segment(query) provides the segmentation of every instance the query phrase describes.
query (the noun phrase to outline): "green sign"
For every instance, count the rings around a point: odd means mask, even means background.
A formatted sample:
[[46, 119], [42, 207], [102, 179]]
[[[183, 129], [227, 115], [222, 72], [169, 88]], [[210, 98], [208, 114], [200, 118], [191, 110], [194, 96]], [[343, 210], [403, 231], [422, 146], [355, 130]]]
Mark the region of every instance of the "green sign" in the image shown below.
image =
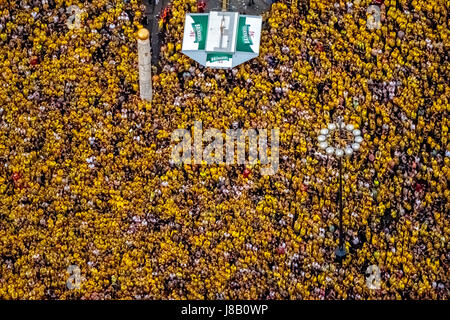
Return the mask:
[[198, 49], [199, 50], [204, 50], [205, 48], [206, 43], [206, 39], [208, 20], [208, 16], [206, 15], [193, 15], [192, 18], [195, 22], [191, 24], [194, 31], [194, 34], [195, 38], [194, 42], [199, 44]]
[[227, 61], [228, 61], [232, 58], [232, 54], [214, 53], [209, 53], [211, 54], [207, 54], [207, 61], [210, 62]]
[[250, 34], [249, 29], [250, 29], [250, 25], [246, 23], [246, 17], [241, 16], [240, 18], [239, 16], [238, 34], [237, 38], [236, 49], [238, 51], [249, 52], [253, 52], [252, 48], [251, 50], [251, 45], [253, 45]]

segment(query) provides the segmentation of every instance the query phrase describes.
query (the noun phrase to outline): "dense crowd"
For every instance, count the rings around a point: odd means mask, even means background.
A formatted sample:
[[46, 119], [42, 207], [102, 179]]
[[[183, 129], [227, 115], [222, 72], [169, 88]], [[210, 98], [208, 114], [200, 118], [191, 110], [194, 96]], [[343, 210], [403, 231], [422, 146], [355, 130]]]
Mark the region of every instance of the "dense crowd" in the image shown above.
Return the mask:
[[[172, 0], [170, 17], [163, 31], [160, 64], [153, 67], [153, 102], [139, 100], [136, 34], [142, 23], [144, 7], [139, 0], [24, 0], [0, 2], [0, 299], [445, 299], [449, 299], [449, 147], [448, 143], [449, 107], [448, 20], [445, 0], [418, 1], [394, 0], [379, 1], [382, 28], [371, 30], [367, 26], [369, 0], [342, 1], [294, 0], [288, 4], [277, 1], [264, 16], [260, 56], [231, 70], [214, 70], [202, 67], [181, 53], [184, 13], [198, 10], [195, 0]], [[280, 128], [280, 166], [276, 175], [262, 176], [257, 165], [176, 165], [171, 160], [171, 133], [178, 128], [188, 128], [201, 119], [204, 128]], [[338, 244], [338, 169], [336, 160], [317, 148], [318, 131], [339, 116], [361, 130], [364, 139], [359, 152], [343, 161], [344, 232], [347, 257], [338, 261], [334, 252]], [[380, 272], [381, 287], [377, 290], [367, 285], [369, 266], [376, 266]], [[81, 274], [80, 287], [68, 289], [69, 266], [77, 265]]]

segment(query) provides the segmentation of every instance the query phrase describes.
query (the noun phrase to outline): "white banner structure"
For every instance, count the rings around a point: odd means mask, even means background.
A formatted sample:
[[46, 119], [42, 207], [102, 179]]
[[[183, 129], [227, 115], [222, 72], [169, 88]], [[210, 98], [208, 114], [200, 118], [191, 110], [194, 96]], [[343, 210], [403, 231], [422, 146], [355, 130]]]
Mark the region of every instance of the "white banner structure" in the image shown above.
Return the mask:
[[259, 51], [262, 21], [261, 16], [255, 16], [241, 15], [236, 12], [219, 12], [214, 11], [204, 14], [186, 13], [182, 52], [186, 55], [201, 64], [208, 67], [215, 68], [232, 68], [259, 55]]

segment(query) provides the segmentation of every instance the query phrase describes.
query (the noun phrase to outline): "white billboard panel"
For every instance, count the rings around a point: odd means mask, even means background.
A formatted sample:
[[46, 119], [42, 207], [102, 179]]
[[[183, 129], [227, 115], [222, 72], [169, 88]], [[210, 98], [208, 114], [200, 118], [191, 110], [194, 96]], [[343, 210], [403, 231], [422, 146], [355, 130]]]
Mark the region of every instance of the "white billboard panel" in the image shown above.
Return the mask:
[[262, 18], [258, 16], [253, 16], [241, 15], [236, 12], [213, 12], [203, 14], [186, 14], [182, 52], [202, 65], [213, 68], [232, 68], [259, 55], [260, 38], [261, 34]]

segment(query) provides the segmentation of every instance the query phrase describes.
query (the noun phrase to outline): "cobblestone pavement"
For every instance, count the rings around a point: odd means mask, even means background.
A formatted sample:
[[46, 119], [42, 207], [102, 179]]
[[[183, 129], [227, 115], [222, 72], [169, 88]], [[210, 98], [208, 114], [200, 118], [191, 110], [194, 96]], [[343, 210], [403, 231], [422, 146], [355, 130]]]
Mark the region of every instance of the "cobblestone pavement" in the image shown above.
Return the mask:
[[[151, 35], [152, 61], [152, 66], [157, 66], [158, 64], [160, 50], [161, 44], [158, 27], [159, 16], [162, 11], [170, 2], [170, 0], [142, 0], [146, 7], [145, 14], [147, 18], [147, 24], [144, 26], [149, 29]], [[268, 10], [273, 0], [229, 0], [229, 4], [228, 11], [236, 11], [243, 14], [254, 15], [260, 15], [267, 10]], [[221, 11], [221, 0], [204, 0], [206, 4], [206, 8], [205, 12], [214, 11]]]

